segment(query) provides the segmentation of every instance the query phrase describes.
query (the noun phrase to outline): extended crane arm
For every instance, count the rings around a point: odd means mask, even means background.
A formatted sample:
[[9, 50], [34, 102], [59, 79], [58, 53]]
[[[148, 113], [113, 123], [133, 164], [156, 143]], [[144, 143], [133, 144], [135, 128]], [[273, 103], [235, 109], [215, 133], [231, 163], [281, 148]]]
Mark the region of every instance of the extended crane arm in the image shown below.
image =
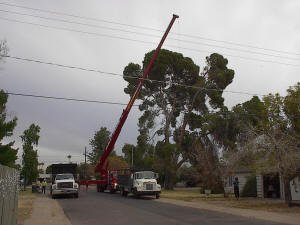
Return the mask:
[[154, 62], [157, 57], [164, 42], [176, 18], [180, 17], [174, 14], [173, 15], [172, 19], [163, 36], [151, 60], [143, 74], [143, 76], [140, 80], [138, 85], [127, 106], [126, 108], [121, 115], [119, 122], [108, 144], [106, 149], [102, 155], [100, 160], [95, 169], [95, 171], [99, 171], [103, 175], [106, 171], [106, 169], [103, 169], [105, 163], [108, 157], [112, 151], [119, 135], [124, 124], [133, 105], [143, 85], [145, 80], [147, 77]]

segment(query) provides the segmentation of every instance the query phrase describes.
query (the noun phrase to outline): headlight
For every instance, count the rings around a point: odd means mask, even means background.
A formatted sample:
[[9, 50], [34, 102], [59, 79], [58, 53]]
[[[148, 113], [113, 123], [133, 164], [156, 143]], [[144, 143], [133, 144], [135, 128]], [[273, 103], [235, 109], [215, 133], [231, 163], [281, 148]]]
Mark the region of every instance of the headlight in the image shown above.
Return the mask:
[[159, 184], [157, 184], [157, 188], [160, 189], [161, 189], [161, 185]]
[[142, 182], [137, 182], [138, 187], [139, 186], [142, 186]]
[[52, 189], [57, 189], [57, 185], [55, 183], [52, 187]]
[[74, 185], [74, 188], [78, 188], [78, 184], [76, 182]]

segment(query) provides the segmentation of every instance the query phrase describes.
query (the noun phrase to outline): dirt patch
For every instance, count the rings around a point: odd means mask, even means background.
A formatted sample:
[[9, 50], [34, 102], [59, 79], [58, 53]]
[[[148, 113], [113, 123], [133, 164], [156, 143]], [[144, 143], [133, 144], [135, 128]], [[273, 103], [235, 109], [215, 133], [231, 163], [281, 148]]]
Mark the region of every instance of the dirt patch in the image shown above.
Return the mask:
[[31, 191], [22, 191], [19, 193], [18, 200], [18, 223], [19, 225], [23, 225], [25, 220], [29, 218], [32, 212], [34, 202], [37, 197], [37, 195], [36, 194], [32, 194]]
[[64, 213], [64, 212], [56, 200], [51, 199], [49, 195], [39, 194], [37, 199], [34, 203], [33, 206], [33, 210], [31, 216], [27, 219], [25, 220], [24, 225], [71, 225], [71, 224], [69, 220]]

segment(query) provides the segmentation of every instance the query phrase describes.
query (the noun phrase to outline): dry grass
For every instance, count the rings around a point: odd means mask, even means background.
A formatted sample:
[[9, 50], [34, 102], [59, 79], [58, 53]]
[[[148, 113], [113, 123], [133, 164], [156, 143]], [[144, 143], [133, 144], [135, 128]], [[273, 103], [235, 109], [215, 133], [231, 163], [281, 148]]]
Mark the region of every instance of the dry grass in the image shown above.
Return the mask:
[[22, 191], [19, 193], [18, 204], [18, 224], [23, 224], [24, 222], [31, 214], [34, 200], [37, 198], [36, 194], [31, 193], [31, 191]]
[[268, 199], [248, 198], [241, 198], [237, 200], [232, 196], [224, 199], [223, 194], [213, 194], [208, 197], [204, 194], [200, 194], [200, 189], [178, 189], [180, 190], [168, 191], [166, 190], [162, 191], [161, 197], [166, 198], [181, 200], [192, 202], [206, 203], [216, 205], [216, 206], [227, 207], [258, 210], [274, 212], [289, 213], [300, 213], [300, 206], [294, 207], [288, 207], [283, 201], [279, 200]]

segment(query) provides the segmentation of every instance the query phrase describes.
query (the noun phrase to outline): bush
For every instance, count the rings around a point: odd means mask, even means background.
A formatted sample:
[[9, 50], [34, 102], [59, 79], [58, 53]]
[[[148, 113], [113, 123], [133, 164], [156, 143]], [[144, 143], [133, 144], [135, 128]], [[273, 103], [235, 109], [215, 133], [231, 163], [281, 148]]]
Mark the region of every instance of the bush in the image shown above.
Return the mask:
[[257, 189], [256, 176], [251, 176], [249, 177], [248, 177], [245, 185], [241, 193], [241, 196], [244, 197], [257, 197]]

